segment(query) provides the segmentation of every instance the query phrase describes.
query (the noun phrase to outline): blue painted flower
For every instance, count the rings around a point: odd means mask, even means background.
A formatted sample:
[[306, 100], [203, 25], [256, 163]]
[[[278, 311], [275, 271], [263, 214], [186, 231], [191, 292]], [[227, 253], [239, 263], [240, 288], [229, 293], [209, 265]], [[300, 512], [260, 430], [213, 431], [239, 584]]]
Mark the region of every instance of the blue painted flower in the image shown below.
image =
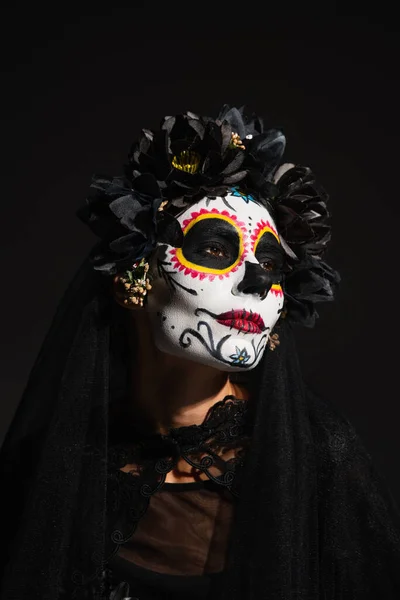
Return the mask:
[[233, 360], [232, 365], [243, 365], [249, 361], [250, 357], [250, 356], [245, 348], [241, 349], [240, 348], [236, 346], [236, 353], [229, 356]]
[[255, 198], [250, 194], [248, 194], [243, 191], [241, 191], [238, 187], [234, 187], [231, 192], [233, 196], [240, 197], [248, 204], [250, 202], [256, 202]]

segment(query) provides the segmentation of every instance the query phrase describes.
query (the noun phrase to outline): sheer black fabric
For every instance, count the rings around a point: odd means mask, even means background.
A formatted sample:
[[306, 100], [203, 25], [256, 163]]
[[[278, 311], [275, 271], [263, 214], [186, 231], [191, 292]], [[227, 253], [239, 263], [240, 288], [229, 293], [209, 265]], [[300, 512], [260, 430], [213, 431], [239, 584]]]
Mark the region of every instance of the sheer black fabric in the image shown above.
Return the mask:
[[119, 552], [109, 559], [105, 582], [110, 596], [125, 593], [120, 597], [133, 595], [140, 598], [163, 600], [170, 597], [177, 598], [196, 598], [203, 600], [209, 597], [210, 592], [217, 594], [218, 586], [222, 583], [228, 549], [228, 543], [234, 507], [234, 497], [227, 488], [210, 480], [191, 483], [177, 484], [165, 483], [151, 498], [147, 509], [130, 539], [119, 548]]
[[[107, 472], [107, 427], [109, 392], [109, 326], [108, 302], [103, 280], [94, 272], [88, 260], [80, 268], [61, 302], [33, 369], [26, 389], [1, 449], [0, 464], [2, 489], [6, 491], [7, 507], [3, 508], [1, 528], [3, 536], [1, 568], [5, 570], [2, 580], [2, 598], [79, 598], [84, 585], [94, 574], [101, 575], [104, 549], [105, 496]], [[80, 597], [96, 597], [90, 593]]]
[[192, 575], [188, 576], [165, 574], [141, 568], [130, 562], [120, 558], [117, 564], [113, 565], [113, 573], [117, 579], [110, 593], [110, 600], [121, 600], [127, 597], [134, 598], [146, 598], [146, 600], [185, 600], [189, 599], [194, 600], [217, 600], [221, 595], [224, 581], [222, 573], [212, 573], [199, 576]]
[[[250, 443], [244, 455], [240, 488], [229, 533], [228, 554], [221, 578], [211, 582], [209, 594], [225, 599], [268, 600], [345, 600], [398, 599], [400, 595], [400, 526], [398, 510], [351, 424], [331, 406], [313, 395], [303, 386], [291, 329], [284, 322], [280, 328], [281, 345], [274, 353], [266, 352], [262, 364], [249, 375], [250, 398], [247, 405], [253, 423]], [[106, 576], [108, 450], [116, 430], [109, 422], [109, 408], [116, 405], [126, 390], [123, 328], [106, 286], [85, 262], [62, 301], [3, 445], [0, 457], [3, 496], [8, 500], [2, 515], [2, 600], [56, 600], [107, 599]]]
[[[113, 600], [120, 595], [154, 599], [195, 597], [203, 600], [207, 598], [211, 589], [216, 594], [216, 584], [221, 582], [226, 560], [233, 513], [233, 501], [239, 494], [241, 468], [251, 432], [246, 389], [234, 384], [235, 396], [228, 396], [212, 406], [202, 424], [171, 429], [166, 436], [136, 427], [127, 413], [124, 418], [128, 440], [109, 447], [108, 455], [107, 516], [105, 588]], [[192, 479], [192, 483], [165, 483], [167, 475], [173, 470], [175, 477], [180, 473]], [[124, 436], [119, 426], [119, 439]], [[129, 443], [129, 439], [136, 439], [135, 443]]]
[[[107, 561], [117, 552], [126, 556], [126, 545], [134, 535], [133, 546], [137, 545], [142, 539], [141, 557], [137, 559], [144, 567], [146, 539], [149, 535], [149, 503], [152, 523], [162, 523], [163, 515], [167, 521], [168, 514], [179, 513], [176, 509], [177, 498], [173, 501], [165, 494], [166, 476], [183, 462], [190, 466], [191, 477], [201, 483], [206, 479], [234, 496], [238, 496], [239, 478], [236, 473], [243, 462], [243, 455], [249, 439], [250, 425], [248, 417], [247, 401], [229, 396], [213, 405], [202, 424], [170, 430], [169, 435], [151, 434], [132, 428], [130, 436], [137, 439], [135, 443], [123, 443], [109, 448], [108, 456], [107, 507], [107, 527], [105, 556]], [[207, 491], [203, 489], [201, 494], [186, 498], [186, 504], [180, 499], [181, 507], [186, 506], [181, 523], [175, 518], [168, 531], [166, 524], [158, 531], [159, 537], [168, 535], [169, 544], [179, 545], [179, 537], [184, 534], [187, 553], [207, 555], [209, 544], [202, 548], [198, 538], [190, 542], [189, 532], [194, 522], [190, 515], [200, 500], [201, 508], [197, 507], [196, 521], [203, 515], [202, 532], [210, 541], [209, 528], [213, 528], [213, 513], [224, 505], [222, 494], [215, 503], [214, 493], [207, 502], [213, 505], [210, 513], [203, 501]], [[199, 557], [196, 565], [188, 566], [175, 565], [174, 570], [183, 573], [199, 568]], [[164, 497], [160, 507], [159, 497], [153, 498], [160, 490]], [[160, 565], [156, 562], [149, 565], [157, 570]], [[148, 524], [143, 537], [143, 521]], [[157, 545], [157, 552], [162, 545], [161, 540]], [[221, 521], [219, 530], [226, 528]], [[139, 533], [135, 532], [139, 525]]]
[[[147, 510], [139, 522], [134, 534], [119, 550], [115, 556], [147, 570], [177, 576], [200, 576], [204, 574], [217, 573], [224, 571], [230, 529], [233, 512], [233, 500], [230, 492], [212, 482], [196, 482], [183, 484], [166, 484], [152, 497]], [[116, 562], [111, 559], [107, 562], [111, 570]]]

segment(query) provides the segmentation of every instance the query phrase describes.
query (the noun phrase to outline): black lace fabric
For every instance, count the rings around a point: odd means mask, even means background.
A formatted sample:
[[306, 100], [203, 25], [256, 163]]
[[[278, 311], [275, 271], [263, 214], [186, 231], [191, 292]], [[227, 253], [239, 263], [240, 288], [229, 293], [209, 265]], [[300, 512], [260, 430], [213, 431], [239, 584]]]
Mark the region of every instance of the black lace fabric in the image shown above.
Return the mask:
[[[234, 499], [239, 495], [240, 469], [250, 437], [251, 426], [246, 400], [228, 396], [211, 408], [202, 424], [171, 429], [167, 435], [158, 434], [142, 436], [136, 431], [134, 444], [120, 444], [110, 447], [108, 455], [108, 471], [106, 555], [108, 559], [108, 568], [104, 575], [111, 594], [129, 582], [117, 581], [126, 573], [131, 582], [135, 575], [135, 566], [159, 574], [182, 576], [198, 576], [220, 572], [224, 569], [233, 510]], [[188, 464], [193, 478], [193, 483], [165, 483], [167, 474], [183, 461]]]

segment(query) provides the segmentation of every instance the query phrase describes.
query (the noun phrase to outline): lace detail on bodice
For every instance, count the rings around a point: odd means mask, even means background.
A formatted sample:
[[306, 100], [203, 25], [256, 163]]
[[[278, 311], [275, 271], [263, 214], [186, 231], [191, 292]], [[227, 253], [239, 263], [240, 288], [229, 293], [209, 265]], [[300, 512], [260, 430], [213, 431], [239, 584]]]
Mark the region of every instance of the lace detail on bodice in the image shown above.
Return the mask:
[[250, 438], [247, 403], [232, 396], [228, 396], [211, 408], [202, 424], [170, 429], [168, 435], [156, 434], [137, 437], [135, 443], [115, 445], [109, 449], [108, 458], [107, 519], [106, 558], [108, 560], [117, 553], [120, 546], [128, 541], [134, 533], [141, 518], [146, 512], [151, 496], [161, 488], [165, 481], [167, 474], [174, 469], [178, 461], [183, 459], [200, 474], [204, 474], [215, 483], [228, 489], [235, 498], [239, 492], [238, 468], [242, 465], [247, 444]]

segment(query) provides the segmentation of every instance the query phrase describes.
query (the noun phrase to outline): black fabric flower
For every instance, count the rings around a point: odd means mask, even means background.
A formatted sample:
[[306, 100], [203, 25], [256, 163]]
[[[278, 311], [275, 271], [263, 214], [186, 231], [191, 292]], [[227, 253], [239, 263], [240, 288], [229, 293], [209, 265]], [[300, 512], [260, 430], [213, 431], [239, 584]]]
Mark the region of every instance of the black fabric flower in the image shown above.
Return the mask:
[[278, 171], [275, 176], [277, 193], [269, 202], [272, 208], [282, 244], [287, 254], [287, 270], [284, 287], [287, 318], [296, 323], [309, 327], [313, 326], [318, 315], [314, 305], [319, 303], [333, 300], [340, 278], [339, 274], [322, 260], [331, 236], [331, 229], [328, 221], [330, 216], [327, 208], [328, 194], [316, 181], [313, 173], [308, 167], [286, 164], [281, 166], [282, 176]]
[[175, 246], [180, 246], [182, 242], [182, 232], [179, 224], [173, 216], [161, 211], [163, 200], [157, 181], [151, 174], [144, 174], [137, 177], [133, 185], [126, 177], [117, 177], [111, 178], [100, 176], [93, 177], [86, 203], [76, 214], [101, 239], [101, 243], [93, 250], [92, 257], [94, 268], [108, 275], [112, 275], [131, 268], [134, 263], [150, 254], [158, 242], [165, 242]]
[[303, 257], [286, 276], [283, 287], [285, 300], [285, 311], [287, 311], [287, 319], [294, 323], [309, 327], [313, 327], [318, 316], [318, 313], [315, 307], [316, 303], [333, 301], [337, 287], [340, 281], [340, 277], [338, 273], [322, 260], [309, 255], [304, 255]]
[[281, 235], [296, 255], [305, 253], [312, 256], [321, 257], [325, 251], [328, 243], [331, 238], [331, 229], [328, 223], [329, 213], [327, 208], [328, 194], [315, 180], [314, 175], [308, 167], [300, 166], [294, 166], [288, 169], [277, 182], [278, 193], [272, 202], [279, 231]]
[[166, 117], [161, 124], [160, 130], [156, 132], [144, 128], [138, 142], [132, 147], [126, 171], [127, 176], [132, 179], [143, 173], [151, 173], [156, 179], [165, 199], [174, 199], [184, 196], [188, 198], [211, 191], [215, 193], [226, 191], [226, 186], [232, 185], [244, 179], [246, 172], [242, 167], [245, 157], [244, 151], [232, 144], [232, 128], [228, 121], [219, 122], [211, 118], [203, 117], [188, 112], [181, 115]]
[[246, 169], [246, 182], [249, 187], [256, 190], [265, 197], [273, 195], [277, 192], [271, 184], [274, 174], [282, 158], [285, 149], [286, 141], [284, 134], [278, 129], [273, 128], [265, 129], [264, 120], [255, 114], [247, 116], [244, 107], [237, 108], [224, 105], [218, 116], [218, 121], [229, 123], [232, 130], [240, 136], [246, 149], [242, 168]]

